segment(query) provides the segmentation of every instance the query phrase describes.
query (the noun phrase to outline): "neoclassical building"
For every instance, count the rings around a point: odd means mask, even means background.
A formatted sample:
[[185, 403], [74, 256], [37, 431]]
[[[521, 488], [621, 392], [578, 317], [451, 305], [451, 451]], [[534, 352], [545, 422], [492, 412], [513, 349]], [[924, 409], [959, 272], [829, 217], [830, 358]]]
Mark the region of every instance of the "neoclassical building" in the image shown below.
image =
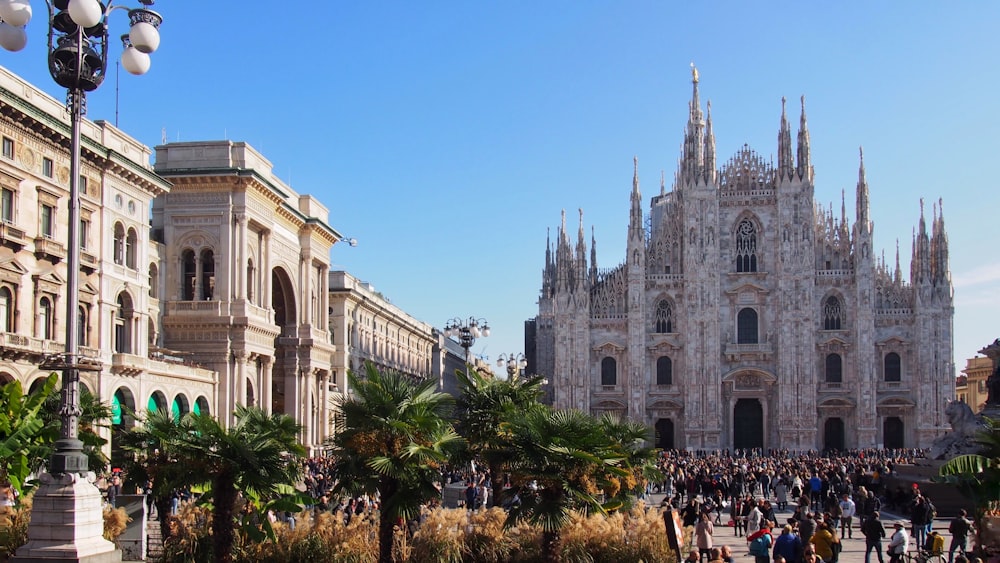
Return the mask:
[[188, 358], [218, 374], [218, 415], [227, 421], [237, 405], [258, 405], [269, 411], [289, 413], [304, 426], [301, 440], [308, 448], [317, 449], [329, 435], [335, 347], [328, 327], [330, 250], [341, 237], [328, 223], [328, 210], [314, 197], [297, 193], [273, 174], [271, 163], [246, 143], [229, 141], [175, 142], [156, 147], [155, 172], [173, 185], [169, 193], [158, 194], [152, 204], [152, 236], [164, 245], [162, 258], [156, 275], [161, 285], [160, 324], [162, 345], [169, 350], [182, 350]]
[[[114, 429], [130, 422], [128, 414], [147, 407], [168, 408], [179, 413], [194, 411], [216, 413], [217, 373], [196, 367], [188, 357], [163, 350], [158, 344], [157, 320], [161, 315], [158, 288], [158, 265], [164, 248], [150, 237], [148, 211], [153, 199], [168, 193], [171, 186], [151, 169], [149, 149], [105, 121], [82, 122], [81, 224], [78, 345], [81, 353], [99, 366], [98, 370], [81, 372], [81, 384], [114, 409]], [[0, 384], [17, 379], [28, 390], [49, 374], [38, 367], [45, 357], [65, 351], [67, 255], [69, 212], [69, 149], [70, 125], [65, 105], [0, 67], [0, 189]], [[113, 454], [117, 434], [111, 432]]]
[[717, 160], [710, 105], [703, 115], [696, 70], [681, 156], [670, 191], [663, 180], [644, 214], [637, 162], [633, 173], [626, 259], [614, 268], [598, 268], [594, 236], [588, 253], [582, 214], [576, 243], [572, 243], [564, 215], [556, 241], [547, 243], [538, 314], [527, 326], [532, 370], [550, 378], [555, 406], [595, 412], [615, 411], [654, 427], [659, 447], [707, 449], [763, 447], [778, 448], [926, 447], [948, 427], [943, 412], [947, 400], [954, 397], [953, 332], [953, 291], [948, 264], [948, 244], [943, 215], [937, 205], [929, 222], [921, 200], [908, 280], [904, 279], [897, 249], [895, 265], [876, 255], [863, 158], [859, 167], [853, 223], [848, 220], [845, 201], [837, 214], [816, 204], [804, 100], [795, 141], [782, 99], [776, 164], [746, 145], [719, 167]]

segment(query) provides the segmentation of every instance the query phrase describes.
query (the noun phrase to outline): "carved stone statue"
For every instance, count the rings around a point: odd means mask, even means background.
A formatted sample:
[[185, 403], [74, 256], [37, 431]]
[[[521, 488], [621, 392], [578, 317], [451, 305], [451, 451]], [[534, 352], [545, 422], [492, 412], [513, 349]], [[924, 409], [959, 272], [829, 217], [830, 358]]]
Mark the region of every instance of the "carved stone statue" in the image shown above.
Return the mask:
[[985, 428], [985, 424], [981, 416], [974, 413], [969, 405], [962, 401], [949, 401], [945, 411], [949, 423], [953, 430], [937, 438], [930, 448], [929, 457], [933, 459], [947, 459], [959, 455], [976, 453], [982, 448], [976, 441], [976, 435]]

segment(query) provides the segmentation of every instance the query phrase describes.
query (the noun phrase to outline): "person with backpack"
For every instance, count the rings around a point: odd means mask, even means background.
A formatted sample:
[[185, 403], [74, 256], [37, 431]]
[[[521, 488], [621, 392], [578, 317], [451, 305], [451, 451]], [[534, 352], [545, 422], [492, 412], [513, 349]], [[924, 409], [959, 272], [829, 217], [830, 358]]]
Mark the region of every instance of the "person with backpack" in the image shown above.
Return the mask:
[[771, 548], [774, 542], [771, 532], [771, 522], [765, 520], [761, 525], [760, 529], [748, 536], [749, 548], [749, 553], [755, 557], [755, 563], [770, 563]]

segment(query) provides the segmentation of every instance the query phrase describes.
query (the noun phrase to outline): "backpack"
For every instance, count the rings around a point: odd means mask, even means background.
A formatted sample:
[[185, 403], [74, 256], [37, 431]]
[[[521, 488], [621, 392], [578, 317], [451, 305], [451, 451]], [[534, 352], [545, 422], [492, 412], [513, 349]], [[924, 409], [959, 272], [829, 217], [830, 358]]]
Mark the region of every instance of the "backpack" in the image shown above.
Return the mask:
[[768, 556], [771, 543], [771, 538], [769, 534], [763, 534], [750, 542], [749, 551], [751, 555], [763, 557]]

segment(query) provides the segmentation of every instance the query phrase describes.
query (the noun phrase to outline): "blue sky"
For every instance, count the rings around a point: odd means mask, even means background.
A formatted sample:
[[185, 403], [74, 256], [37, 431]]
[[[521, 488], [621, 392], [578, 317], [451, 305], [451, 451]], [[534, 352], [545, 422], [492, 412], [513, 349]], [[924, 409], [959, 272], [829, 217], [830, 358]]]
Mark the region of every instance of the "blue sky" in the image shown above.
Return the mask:
[[[332, 227], [358, 241], [358, 247], [335, 246], [332, 263], [365, 280], [415, 317], [439, 327], [454, 316], [486, 318], [494, 334], [477, 342], [473, 351], [490, 357], [523, 350], [523, 320], [536, 315], [547, 228], [555, 234], [563, 208], [575, 233], [578, 207], [583, 209], [588, 237], [594, 226], [601, 268], [619, 264], [624, 252], [633, 156], [637, 156], [644, 198], [658, 192], [661, 169], [669, 181], [675, 169], [690, 95], [690, 62], [700, 68], [702, 101], [711, 99], [720, 164], [746, 142], [763, 155], [775, 154], [782, 95], [797, 120], [799, 95], [805, 95], [813, 148], [817, 200], [838, 210], [844, 189], [852, 222], [859, 146], [864, 146], [877, 249], [893, 261], [898, 238], [905, 272], [909, 271], [910, 243], [924, 197], [929, 220], [932, 203], [943, 197], [956, 296], [955, 345], [957, 367], [1000, 334], [1000, 261], [992, 221], [1000, 207], [993, 165], [999, 160], [1000, 106], [997, 102], [1000, 2], [520, 2], [158, 2], [164, 19], [161, 46], [144, 78], [120, 73], [118, 126], [146, 144], [226, 138], [250, 143], [273, 162], [275, 173], [299, 192], [313, 194], [329, 207]], [[44, 3], [37, 0], [26, 51], [0, 54], [0, 63], [62, 100], [65, 94], [48, 78], [44, 57]], [[115, 121], [114, 73], [90, 98], [88, 118]], [[113, 14], [113, 36], [126, 32], [126, 17]]]

